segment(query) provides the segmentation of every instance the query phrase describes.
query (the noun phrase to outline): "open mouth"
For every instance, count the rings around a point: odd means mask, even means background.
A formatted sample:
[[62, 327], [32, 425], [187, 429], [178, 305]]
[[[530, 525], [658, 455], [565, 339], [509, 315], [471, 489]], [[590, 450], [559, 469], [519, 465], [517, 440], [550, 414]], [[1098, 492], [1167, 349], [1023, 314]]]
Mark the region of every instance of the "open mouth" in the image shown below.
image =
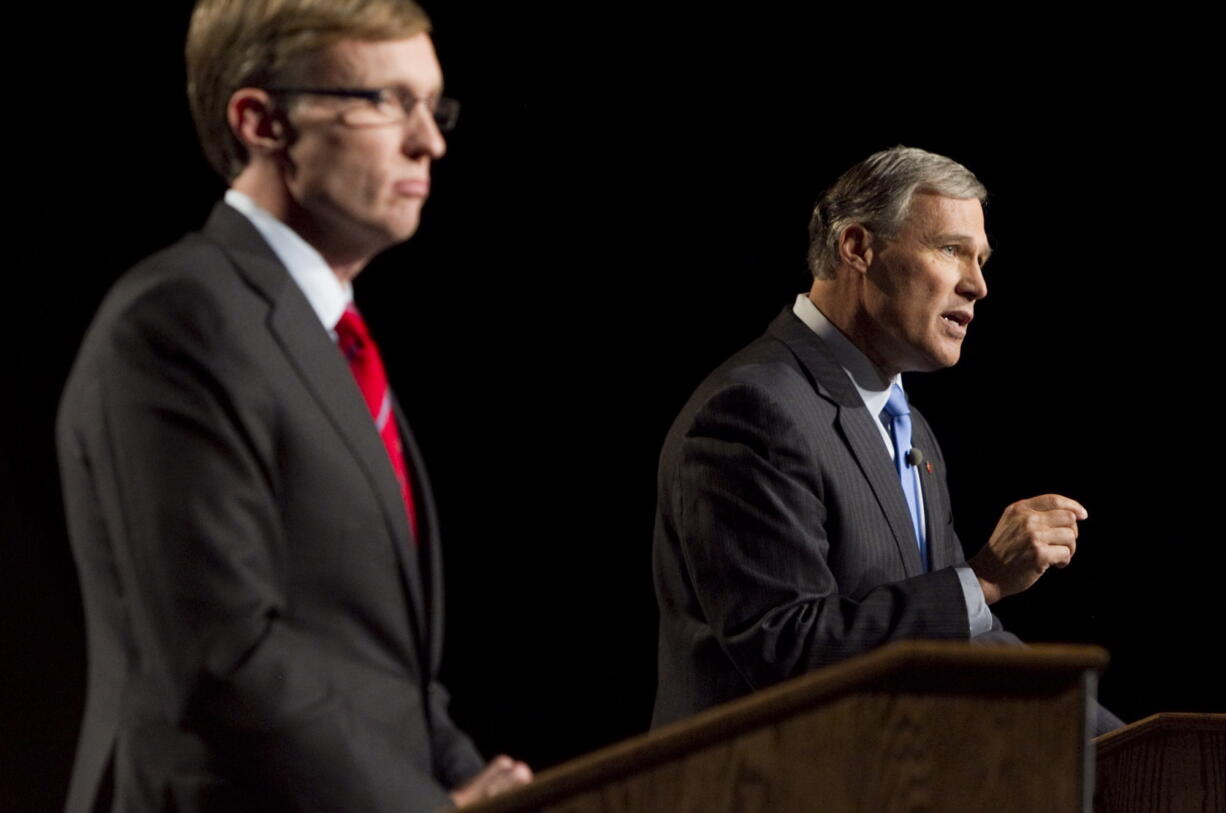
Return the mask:
[[959, 311], [952, 311], [941, 315], [942, 319], [955, 325], [960, 328], [965, 329], [967, 325], [971, 322], [973, 317], [967, 313]]

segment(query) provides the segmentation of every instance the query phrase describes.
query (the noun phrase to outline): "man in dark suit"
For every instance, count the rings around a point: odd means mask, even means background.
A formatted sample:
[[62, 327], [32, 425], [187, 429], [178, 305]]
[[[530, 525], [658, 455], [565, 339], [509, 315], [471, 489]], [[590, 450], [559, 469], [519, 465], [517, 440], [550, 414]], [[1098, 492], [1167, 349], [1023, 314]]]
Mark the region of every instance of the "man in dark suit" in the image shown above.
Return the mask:
[[[1032, 585], [1049, 566], [1066, 566], [1075, 551], [1078, 521], [1087, 516], [1080, 503], [1059, 495], [1042, 495], [1007, 507], [989, 542], [967, 563], [954, 531], [942, 453], [924, 419], [907, 405], [899, 373], [938, 369], [956, 363], [976, 302], [988, 293], [981, 268], [990, 255], [981, 204], [987, 193], [972, 173], [951, 159], [902, 146], [873, 155], [846, 173], [819, 199], [810, 228], [813, 286], [771, 324], [765, 335], [727, 361], [700, 385], [671, 427], [660, 458], [653, 570], [660, 609], [659, 680], [653, 724], [664, 724], [760, 688], [903, 638], [1014, 641], [986, 606]], [[1098, 722], [1103, 731], [1119, 724], [1107, 711]]]
[[502, 756], [487, 764], [447, 716], [447, 694], [437, 680], [442, 634], [440, 545], [429, 483], [413, 439], [391, 396], [377, 349], [352, 302], [350, 282], [375, 254], [412, 236], [458, 105], [440, 96], [442, 80], [423, 11], [409, 0], [203, 0], [194, 12], [187, 48], [190, 101], [204, 148], [231, 187], [203, 229], [133, 268], [109, 293], [83, 344], [60, 406], [58, 437], [67, 516], [87, 614], [90, 670], [87, 705], [68, 801], [68, 810], [427, 810], [479, 800], [530, 779], [528, 767]]

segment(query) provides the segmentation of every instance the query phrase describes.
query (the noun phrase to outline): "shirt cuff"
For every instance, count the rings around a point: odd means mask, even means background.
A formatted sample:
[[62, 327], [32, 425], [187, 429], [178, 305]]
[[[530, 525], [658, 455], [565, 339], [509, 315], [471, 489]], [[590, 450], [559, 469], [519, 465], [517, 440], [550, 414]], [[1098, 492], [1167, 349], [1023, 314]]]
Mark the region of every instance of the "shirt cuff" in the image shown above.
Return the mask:
[[954, 568], [960, 581], [967, 610], [970, 634], [972, 638], [990, 631], [993, 625], [992, 616], [977, 578], [972, 570], [965, 566], [959, 566]]

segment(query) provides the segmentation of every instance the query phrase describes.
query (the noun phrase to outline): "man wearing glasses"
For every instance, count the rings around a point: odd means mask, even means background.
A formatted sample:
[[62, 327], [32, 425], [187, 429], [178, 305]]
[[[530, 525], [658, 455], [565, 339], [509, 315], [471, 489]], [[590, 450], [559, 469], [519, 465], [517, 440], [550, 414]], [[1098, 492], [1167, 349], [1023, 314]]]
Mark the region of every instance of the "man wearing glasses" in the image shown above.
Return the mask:
[[351, 281], [375, 255], [413, 235], [459, 104], [441, 96], [442, 78], [423, 11], [409, 0], [203, 0], [194, 11], [187, 47], [189, 97], [202, 146], [230, 187], [202, 230], [133, 268], [109, 293], [81, 348], [61, 404], [58, 437], [67, 516], [88, 619], [89, 697], [68, 799], [68, 810], [429, 810], [478, 800], [530, 780], [529, 768], [504, 756], [486, 764], [447, 715], [447, 694], [437, 681], [442, 631], [439, 538], [426, 472], [386, 380], [378, 350], [352, 302]]

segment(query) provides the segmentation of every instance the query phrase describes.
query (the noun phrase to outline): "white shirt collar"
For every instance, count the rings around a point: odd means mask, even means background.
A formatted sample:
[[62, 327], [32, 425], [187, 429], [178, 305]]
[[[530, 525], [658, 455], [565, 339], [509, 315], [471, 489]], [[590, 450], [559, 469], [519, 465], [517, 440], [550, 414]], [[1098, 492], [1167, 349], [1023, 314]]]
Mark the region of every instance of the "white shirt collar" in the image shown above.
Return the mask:
[[[863, 352], [844, 334], [803, 293], [798, 296], [792, 312], [824, 341], [841, 367], [848, 375], [869, 412], [872, 416], [891, 460], [896, 458], [893, 438], [880, 417], [889, 399], [890, 391], [895, 382], [902, 389], [901, 373], [887, 381]], [[966, 576], [959, 574], [968, 606], [974, 601], [969, 596], [977, 585], [973, 575]], [[978, 616], [968, 609], [968, 613], [974, 616], [972, 622], [981, 633], [985, 629], [982, 611]], [[921, 528], [927, 529], [926, 512], [920, 511]], [[922, 480], [916, 477], [915, 484], [921, 495], [923, 491]], [[986, 629], [991, 626], [988, 620]]]
[[[887, 380], [860, 349], [855, 346], [813, 303], [806, 294], [798, 294], [792, 312], [825, 342], [839, 364], [848, 375], [869, 412], [877, 419], [887, 403], [892, 385], [897, 382], [902, 387], [901, 373]], [[887, 442], [892, 450], [892, 444], [886, 432]]]
[[268, 243], [300, 289], [325, 328], [331, 333], [353, 297], [351, 284], [341, 282], [316, 249], [309, 244], [287, 225], [259, 206], [247, 195], [235, 189], [228, 189], [224, 197], [226, 203], [247, 217]]

